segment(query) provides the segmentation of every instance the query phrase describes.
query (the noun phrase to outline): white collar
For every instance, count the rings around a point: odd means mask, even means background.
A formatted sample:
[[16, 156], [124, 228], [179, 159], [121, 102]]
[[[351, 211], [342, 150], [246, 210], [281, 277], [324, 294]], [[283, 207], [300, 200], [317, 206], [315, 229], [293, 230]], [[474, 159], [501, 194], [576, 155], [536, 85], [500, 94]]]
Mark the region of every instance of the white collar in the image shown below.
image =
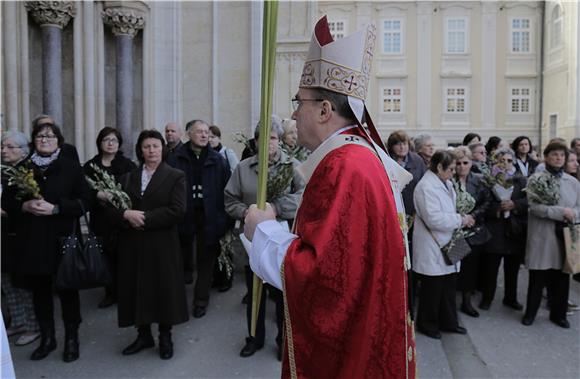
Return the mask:
[[345, 127], [344, 127], [336, 131], [332, 134], [327, 137], [314, 151], [316, 151], [317, 150], [331, 139], [336, 136], [346, 131], [357, 127], [357, 125], [350, 125]]

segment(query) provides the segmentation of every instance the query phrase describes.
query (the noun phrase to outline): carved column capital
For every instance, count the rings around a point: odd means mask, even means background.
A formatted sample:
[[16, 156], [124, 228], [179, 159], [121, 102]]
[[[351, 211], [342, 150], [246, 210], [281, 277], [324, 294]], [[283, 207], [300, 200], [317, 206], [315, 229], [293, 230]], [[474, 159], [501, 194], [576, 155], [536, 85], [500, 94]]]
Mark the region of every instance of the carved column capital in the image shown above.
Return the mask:
[[147, 7], [142, 1], [125, 1], [121, 2], [105, 2], [105, 8], [102, 13], [103, 20], [105, 24], [110, 26], [114, 35], [127, 35], [131, 37], [135, 37], [139, 30], [143, 29], [145, 24], [145, 16], [147, 11]]
[[35, 22], [41, 26], [46, 25], [51, 25], [56, 26], [62, 29], [68, 24], [71, 18], [75, 16], [75, 5], [73, 1], [29, 1], [25, 3], [25, 7], [31, 14]]

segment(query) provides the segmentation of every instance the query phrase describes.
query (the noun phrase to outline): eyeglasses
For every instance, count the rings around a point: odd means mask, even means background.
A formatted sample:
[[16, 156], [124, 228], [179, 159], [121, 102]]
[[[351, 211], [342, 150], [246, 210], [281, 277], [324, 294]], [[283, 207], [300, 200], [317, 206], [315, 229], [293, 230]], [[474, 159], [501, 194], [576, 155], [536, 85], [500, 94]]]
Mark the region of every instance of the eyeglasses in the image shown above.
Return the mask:
[[299, 99], [295, 97], [296, 98], [291, 99], [293, 111], [297, 111], [300, 106], [301, 106], [302, 102], [307, 101], [321, 102], [325, 100], [326, 99]]
[[19, 149], [22, 147], [18, 146], [4, 145], [2, 145], [1, 148], [4, 149], [12, 150], [15, 149]]
[[36, 135], [35, 138], [35, 140], [42, 140], [44, 139], [49, 140], [53, 140], [57, 138], [57, 136], [55, 135]]
[[501, 159], [500, 161], [504, 163], [513, 163], [513, 159]]
[[466, 166], [470, 164], [472, 162], [466, 161], [463, 162], [459, 161], [455, 163], [458, 165], [462, 165]]
[[110, 143], [115, 144], [119, 142], [117, 138], [105, 138], [101, 141], [104, 143]]

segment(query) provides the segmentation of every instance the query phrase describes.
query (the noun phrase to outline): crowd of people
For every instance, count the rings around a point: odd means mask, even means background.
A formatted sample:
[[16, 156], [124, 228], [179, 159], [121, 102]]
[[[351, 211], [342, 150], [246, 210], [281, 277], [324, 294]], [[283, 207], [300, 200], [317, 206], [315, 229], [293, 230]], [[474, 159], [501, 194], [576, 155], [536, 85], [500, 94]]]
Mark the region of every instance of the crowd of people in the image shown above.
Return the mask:
[[[224, 253], [224, 238], [235, 226], [235, 220], [243, 221], [245, 210], [256, 198], [257, 158], [252, 155], [240, 164], [233, 150], [222, 145], [220, 128], [201, 120], [192, 120], [183, 128], [175, 123], [167, 123], [164, 135], [154, 129], [140, 132], [135, 148], [137, 163], [122, 154], [123, 137], [117, 128], [103, 127], [96, 139], [97, 155], [81, 165], [76, 148], [66, 143], [60, 128], [49, 115], [40, 115], [33, 121], [30, 139], [21, 132], [11, 131], [2, 134], [2, 163], [6, 167], [30, 169], [38, 188], [37, 196], [22, 197], [17, 185], [12, 184], [5, 169], [2, 173], [2, 277], [3, 313], [8, 321], [7, 336], [19, 335], [14, 345], [26, 345], [40, 339], [40, 343], [31, 356], [32, 360], [45, 359], [56, 347], [53, 293], [60, 298], [65, 333], [63, 359], [67, 363], [80, 358], [78, 330], [82, 320], [79, 291], [72, 289], [56, 289], [55, 280], [61, 259], [61, 238], [75, 232], [81, 214], [90, 213], [89, 230], [99, 237], [112, 279], [105, 287], [98, 308], [107, 308], [117, 303], [119, 327], [136, 326], [138, 337], [121, 352], [129, 356], [156, 345], [150, 324], [158, 324], [159, 355], [163, 360], [173, 357], [172, 326], [188, 321], [190, 314], [186, 295], [187, 285], [193, 284], [192, 316], [198, 319], [206, 314], [212, 286], [223, 292], [230, 289], [233, 282], [232, 268], [218, 266], [218, 257]], [[299, 163], [294, 156], [302, 151], [296, 144], [296, 126], [293, 120], [282, 120], [273, 116], [269, 156], [273, 177], [280, 173], [276, 190], [268, 200], [276, 206], [280, 219], [291, 225], [305, 184], [295, 169]], [[130, 209], [120, 209], [113, 206], [111, 193], [91, 187], [89, 182], [98, 180], [98, 171], [109, 174], [129, 197]], [[252, 355], [264, 345], [264, 296], [256, 336], [248, 338], [240, 354], [244, 357]], [[271, 297], [275, 299], [278, 318], [277, 340], [281, 352], [283, 309], [282, 292], [270, 287]], [[252, 291], [252, 271], [246, 266], [248, 293]], [[246, 295], [242, 301], [248, 304], [248, 326], [250, 322], [251, 299]]]
[[[168, 122], [163, 133], [153, 130], [142, 130], [135, 147], [137, 163], [122, 154], [123, 135], [115, 128], [103, 127], [96, 140], [98, 154], [82, 166], [74, 146], [66, 143], [60, 129], [49, 115], [40, 115], [33, 122], [30, 140], [21, 132], [2, 133], [2, 163], [7, 166], [32, 168], [40, 193], [37, 198], [21, 198], [6, 176], [2, 177], [2, 289], [10, 319], [7, 335], [20, 335], [14, 345], [25, 345], [41, 338], [30, 359], [41, 360], [56, 349], [53, 293], [60, 298], [65, 333], [63, 359], [66, 363], [79, 358], [78, 330], [82, 320], [78, 290], [54, 290], [54, 280], [60, 260], [59, 239], [71, 233], [83, 212], [90, 212], [90, 230], [101, 238], [113, 280], [105, 288], [99, 309], [117, 304], [119, 327], [136, 326], [138, 337], [121, 352], [127, 356], [156, 345], [150, 324], [158, 324], [159, 357], [166, 359], [173, 357], [172, 326], [206, 314], [212, 286], [223, 292], [232, 287], [233, 276], [218, 260], [228, 249], [224, 239], [242, 226], [250, 205], [256, 203], [259, 129], [248, 143], [241, 162], [234, 151], [222, 144], [220, 127], [195, 119], [183, 126]], [[437, 150], [432, 136], [423, 133], [411, 139], [404, 131], [395, 131], [385, 140], [390, 155], [414, 177], [402, 193], [407, 219], [412, 266], [408, 280], [411, 306], [416, 301], [417, 330], [432, 338], [441, 338], [441, 331], [467, 333], [458, 321], [457, 310], [475, 318], [492, 306], [496, 292], [499, 269], [503, 261], [504, 281], [503, 305], [522, 313], [522, 324], [533, 324], [546, 286], [551, 322], [568, 329], [567, 314], [578, 307], [568, 301], [570, 275], [563, 273], [563, 226], [580, 220], [580, 188], [578, 166], [580, 139], [574, 139], [568, 147], [563, 139], [550, 140], [540, 157], [534, 152], [530, 138], [521, 135], [508, 145], [505, 140], [493, 136], [484, 144], [479, 134], [466, 134], [462, 146]], [[276, 218], [285, 229], [290, 231], [306, 184], [297, 168], [310, 152], [297, 144], [296, 121], [272, 116], [269, 149], [268, 199]], [[268, 297], [276, 306], [278, 359], [282, 359], [284, 304], [281, 290], [268, 284], [263, 292], [255, 337], [250, 335], [252, 300], [246, 294], [248, 335], [239, 355], [247, 358], [264, 346], [265, 332], [264, 314]], [[559, 202], [553, 206], [530, 201], [525, 190], [528, 180], [537, 172], [550, 173], [559, 183]], [[113, 176], [130, 198], [131, 209], [119, 209], [111, 205], [111, 194], [91, 188], [85, 178], [94, 178], [97, 168]], [[461, 227], [473, 232], [466, 238], [472, 252], [459, 263], [449, 265], [440, 251]], [[500, 197], [489, 182], [497, 171], [509, 179], [512, 187], [508, 197]], [[522, 265], [529, 270], [527, 299], [517, 299], [518, 275]], [[246, 258], [244, 270], [247, 293], [252, 294], [253, 272]], [[460, 211], [457, 200], [471, 198], [472, 205], [468, 212]], [[189, 284], [193, 284], [193, 304], [188, 306], [186, 292]], [[456, 307], [456, 291], [461, 292], [461, 305]], [[472, 302], [476, 296], [480, 299], [477, 308]]]
[[[563, 272], [565, 252], [563, 229], [580, 222], [580, 188], [578, 166], [580, 139], [573, 139], [568, 146], [565, 140], [558, 138], [549, 141], [540, 157], [534, 150], [530, 138], [523, 136], [517, 137], [510, 143], [496, 136], [490, 137], [485, 145], [479, 135], [472, 133], [466, 135], [461, 146], [435, 150], [432, 137], [426, 134], [419, 135], [412, 139], [403, 131], [395, 131], [388, 137], [387, 146], [392, 157], [413, 175], [413, 181], [402, 191], [407, 215], [412, 259], [412, 270], [410, 281], [410, 298], [417, 301], [417, 330], [431, 338], [441, 338], [441, 331], [464, 334], [468, 332], [457, 322], [457, 309], [471, 317], [479, 317], [481, 311], [489, 310], [495, 298], [499, 269], [503, 261], [504, 283], [503, 305], [523, 314], [520, 321], [525, 325], [531, 325], [534, 321], [541, 303], [544, 288], [546, 288], [551, 321], [560, 327], [569, 328], [568, 315], [579, 308], [568, 300], [570, 275]], [[537, 180], [539, 173], [547, 174], [555, 183], [557, 202], [553, 204], [540, 203], [536, 198], [531, 198], [526, 190], [529, 181]], [[447, 263], [441, 251], [453, 238], [458, 229], [470, 231], [466, 239], [472, 252], [455, 265]], [[522, 266], [530, 271], [526, 299], [518, 299], [518, 275]], [[461, 292], [461, 305], [456, 308], [456, 291]], [[478, 292], [479, 303], [476, 308], [471, 301]], [[468, 210], [462, 209], [466, 203], [472, 203]]]

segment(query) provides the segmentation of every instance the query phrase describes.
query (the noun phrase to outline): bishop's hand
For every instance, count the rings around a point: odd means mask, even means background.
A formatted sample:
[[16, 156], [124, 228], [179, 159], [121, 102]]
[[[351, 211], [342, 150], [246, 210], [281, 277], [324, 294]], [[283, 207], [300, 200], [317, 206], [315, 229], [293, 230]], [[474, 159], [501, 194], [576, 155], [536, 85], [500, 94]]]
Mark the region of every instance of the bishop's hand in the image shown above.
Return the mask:
[[251, 241], [253, 237], [255, 230], [258, 224], [264, 221], [276, 219], [274, 210], [270, 204], [266, 202], [266, 210], [259, 210], [256, 204], [252, 204], [249, 208], [247, 214], [245, 218], [244, 230], [244, 234], [247, 239]]

